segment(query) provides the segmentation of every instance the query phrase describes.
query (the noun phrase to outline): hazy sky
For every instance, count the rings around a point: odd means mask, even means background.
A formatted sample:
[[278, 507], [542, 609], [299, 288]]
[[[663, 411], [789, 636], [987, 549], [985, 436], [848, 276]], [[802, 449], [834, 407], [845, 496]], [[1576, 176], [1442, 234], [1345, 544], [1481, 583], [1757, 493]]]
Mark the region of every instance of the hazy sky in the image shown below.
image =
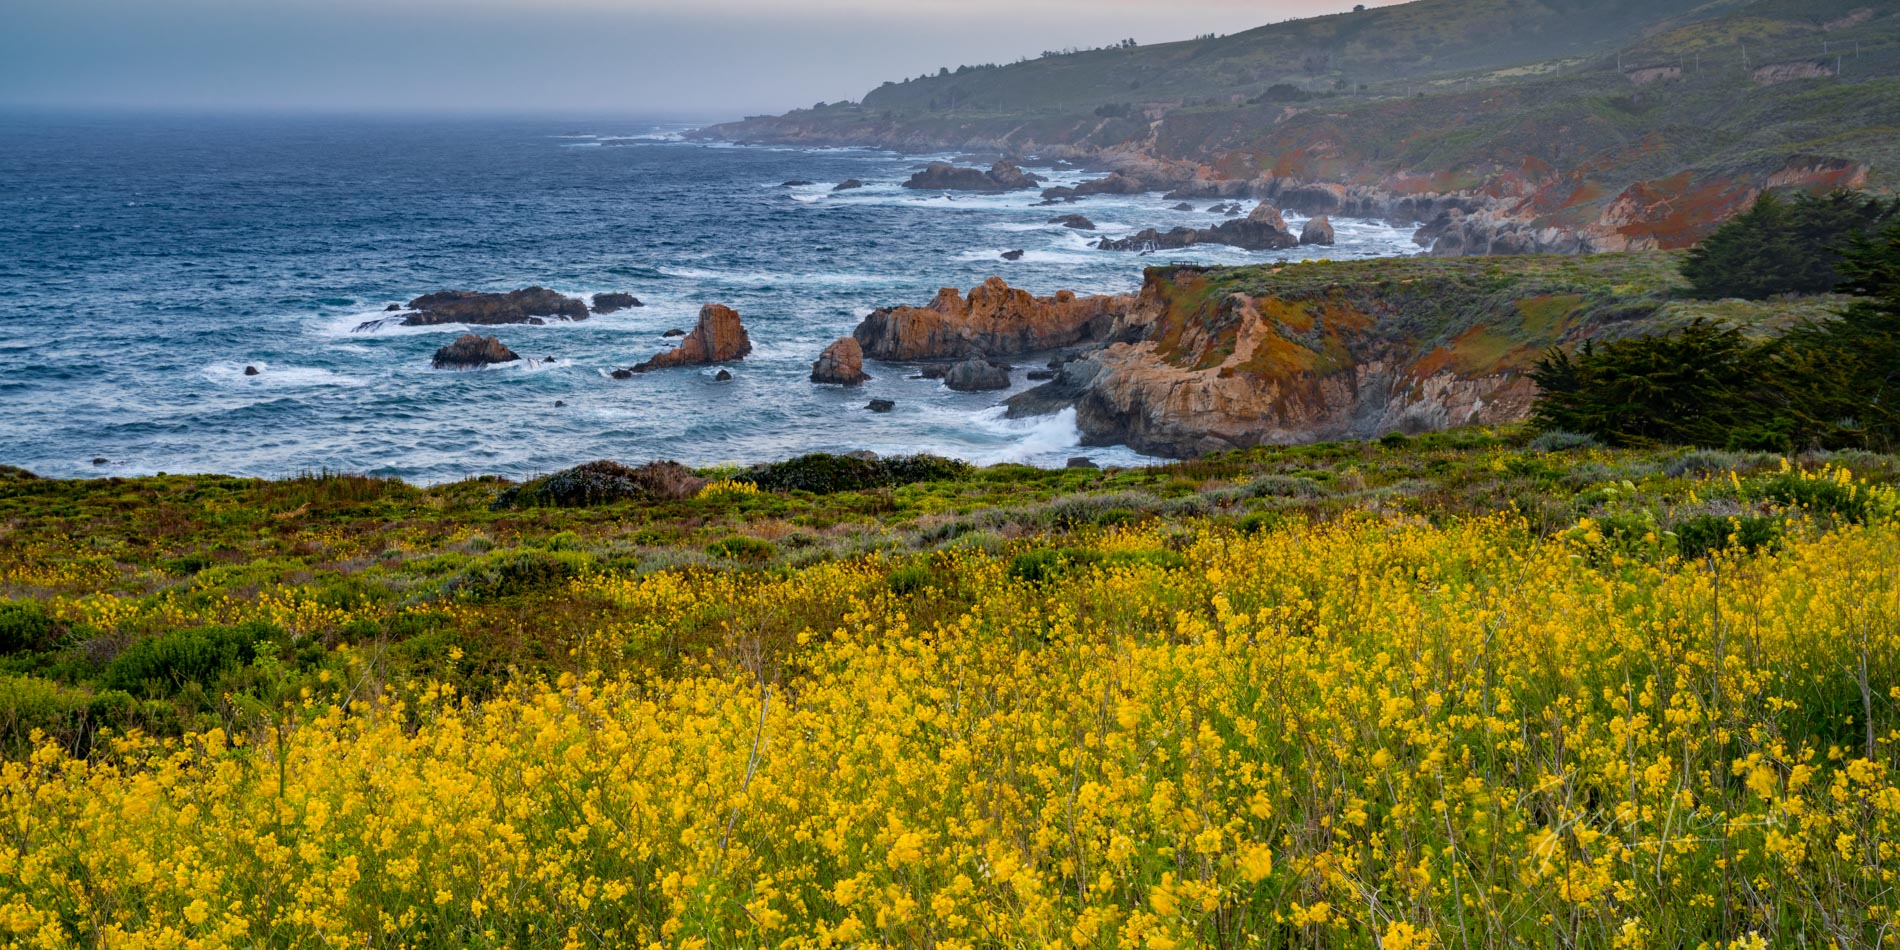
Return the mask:
[[352, 111], [610, 112], [714, 118], [858, 97], [880, 82], [967, 63], [1005, 62], [1049, 48], [1100, 45], [1131, 36], [1148, 43], [1237, 31], [1275, 21], [1349, 9], [1354, 0], [577, 0], [0, 0], [0, 105]]

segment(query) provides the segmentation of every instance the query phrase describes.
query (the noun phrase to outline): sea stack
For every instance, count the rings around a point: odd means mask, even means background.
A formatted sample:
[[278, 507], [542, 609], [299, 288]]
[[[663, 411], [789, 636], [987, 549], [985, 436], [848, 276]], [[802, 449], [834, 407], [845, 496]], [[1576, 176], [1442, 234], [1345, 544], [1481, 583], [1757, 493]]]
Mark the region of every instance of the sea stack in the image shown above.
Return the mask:
[[637, 374], [667, 368], [722, 363], [741, 359], [751, 352], [752, 346], [736, 310], [717, 304], [709, 304], [702, 307], [696, 328], [686, 335], [678, 347], [661, 353], [629, 369], [615, 370], [614, 378], [625, 379]]
[[814, 364], [810, 378], [814, 383], [850, 386], [857, 386], [872, 378], [863, 371], [863, 351], [858, 341], [852, 337], [843, 337], [828, 346]]

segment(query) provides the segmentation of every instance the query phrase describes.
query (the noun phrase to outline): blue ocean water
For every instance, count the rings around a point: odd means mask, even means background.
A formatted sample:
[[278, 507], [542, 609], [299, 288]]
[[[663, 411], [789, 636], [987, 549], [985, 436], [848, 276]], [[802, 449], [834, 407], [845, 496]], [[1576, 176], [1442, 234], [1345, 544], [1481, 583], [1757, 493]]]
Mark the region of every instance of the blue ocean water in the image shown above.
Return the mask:
[[[1123, 465], [1141, 460], [1127, 449], [1078, 449], [1072, 417], [1005, 421], [998, 405], [1009, 393], [957, 394], [915, 376], [915, 367], [872, 363], [861, 391], [811, 385], [806, 377], [819, 351], [877, 306], [926, 303], [940, 286], [972, 287], [994, 273], [1037, 293], [1133, 291], [1148, 259], [1088, 248], [1089, 236], [1051, 224], [1034, 196], [921, 195], [898, 186], [925, 157], [872, 151], [744, 148], [685, 143], [682, 124], [625, 119], [584, 120], [233, 118], [0, 114], [0, 461], [51, 476], [201, 472], [275, 476], [328, 468], [434, 482], [480, 474], [533, 475], [590, 459], [754, 462], [819, 450], [932, 451], [978, 461], [1058, 464], [1075, 453]], [[461, 327], [354, 332], [392, 303], [441, 289], [505, 290], [538, 284], [575, 295], [628, 290], [649, 306], [572, 324], [485, 329], [525, 356], [557, 363], [462, 372], [432, 370], [429, 357]], [[704, 302], [722, 302], [741, 311], [756, 349], [724, 384], [695, 369], [614, 381], [605, 374], [662, 350], [665, 329], [690, 327]], [[1091, 199], [1079, 206], [1106, 234], [1214, 220], [1153, 196]], [[1338, 220], [1341, 258], [1413, 253], [1407, 232], [1373, 222]], [[1168, 257], [1228, 264], [1308, 255], [1205, 248]], [[896, 412], [874, 415], [863, 407], [874, 396], [896, 400]], [[854, 177], [870, 186], [834, 194], [831, 185]], [[1029, 252], [1019, 263], [999, 259], [1010, 248]], [[1090, 177], [1064, 171], [1054, 184]]]

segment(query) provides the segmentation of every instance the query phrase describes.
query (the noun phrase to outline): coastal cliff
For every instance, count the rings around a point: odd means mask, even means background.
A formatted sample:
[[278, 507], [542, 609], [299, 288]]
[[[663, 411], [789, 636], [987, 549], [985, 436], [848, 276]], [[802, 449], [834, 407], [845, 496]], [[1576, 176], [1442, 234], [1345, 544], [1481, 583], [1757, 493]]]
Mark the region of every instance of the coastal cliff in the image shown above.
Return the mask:
[[1151, 267], [1128, 322], [1147, 327], [1139, 340], [1116, 342], [1063, 365], [1054, 381], [1009, 400], [1011, 416], [1037, 415], [1072, 407], [1086, 444], [1124, 444], [1149, 454], [1182, 458], [1239, 447], [1323, 441], [1521, 421], [1528, 415], [1536, 390], [1527, 373], [1547, 350], [1665, 330], [1702, 316], [1770, 333], [1816, 308], [1811, 305], [1706, 304], [1681, 298], [1675, 255], [1649, 253], [1568, 257], [1384, 260], [1218, 269]]

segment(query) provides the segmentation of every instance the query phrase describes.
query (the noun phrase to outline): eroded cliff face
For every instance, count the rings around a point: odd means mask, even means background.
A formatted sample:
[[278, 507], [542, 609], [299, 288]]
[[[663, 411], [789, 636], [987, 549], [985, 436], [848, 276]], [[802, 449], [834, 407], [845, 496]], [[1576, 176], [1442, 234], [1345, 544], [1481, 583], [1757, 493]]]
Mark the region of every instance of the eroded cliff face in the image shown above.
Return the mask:
[[867, 317], [853, 333], [867, 358], [905, 362], [1016, 356], [1105, 340], [1116, 334], [1135, 307], [1131, 296], [1079, 296], [1067, 290], [1050, 297], [1036, 297], [1026, 291], [1009, 287], [1001, 278], [993, 277], [965, 295], [954, 288], [944, 288], [930, 304], [922, 307], [903, 306], [878, 310]]
[[1655, 316], [1655, 303], [1563, 292], [1562, 282], [1522, 281], [1511, 287], [1474, 262], [1434, 275], [1378, 278], [1377, 264], [1365, 268], [1365, 282], [1317, 284], [1293, 279], [1276, 288], [1278, 270], [1255, 269], [1244, 279], [1218, 271], [1151, 269], [1135, 309], [1148, 328], [1141, 340], [1112, 344], [1064, 366], [1055, 382], [1011, 400], [1012, 415], [1037, 414], [1072, 405], [1087, 444], [1125, 444], [1151, 455], [1186, 457], [1241, 447], [1374, 437], [1391, 432], [1417, 433], [1473, 424], [1504, 424], [1527, 418], [1537, 390], [1527, 373], [1545, 351], [1603, 333], [1619, 335]]

